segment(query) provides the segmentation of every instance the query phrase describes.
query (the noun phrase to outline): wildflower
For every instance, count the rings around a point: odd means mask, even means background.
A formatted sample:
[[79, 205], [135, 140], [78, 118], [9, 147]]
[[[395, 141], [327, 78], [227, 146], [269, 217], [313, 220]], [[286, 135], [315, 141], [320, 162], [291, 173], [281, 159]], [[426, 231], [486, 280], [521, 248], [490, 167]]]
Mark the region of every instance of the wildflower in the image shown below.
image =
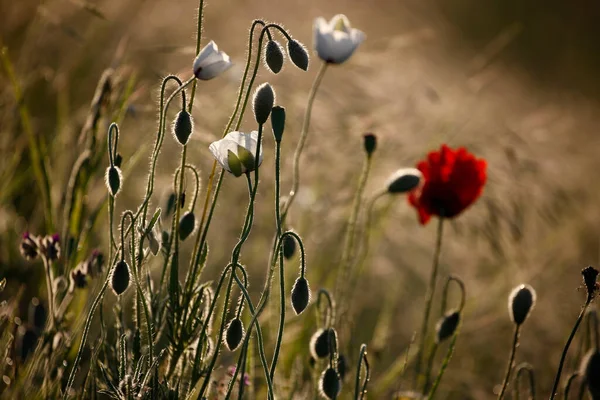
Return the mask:
[[323, 61], [333, 64], [340, 64], [349, 59], [356, 49], [365, 38], [365, 34], [359, 30], [352, 28], [346, 16], [341, 14], [337, 14], [328, 23], [324, 18], [320, 17], [315, 20], [313, 28], [314, 34], [314, 43], [317, 54]]
[[388, 179], [386, 184], [388, 193], [392, 194], [396, 194], [407, 193], [413, 190], [418, 187], [421, 182], [423, 176], [421, 172], [417, 169], [413, 168], [402, 168], [394, 172]]
[[39, 238], [34, 235], [32, 235], [28, 232], [24, 232], [20, 245], [20, 250], [21, 254], [25, 259], [29, 261], [33, 260], [37, 257], [38, 253], [39, 245]]
[[454, 150], [443, 144], [440, 150], [429, 153], [427, 159], [418, 163], [416, 168], [423, 174], [424, 184], [420, 189], [412, 192], [409, 196], [409, 203], [417, 209], [421, 224], [426, 224], [433, 215], [450, 218], [457, 216], [475, 201], [481, 195], [486, 179], [486, 161], [482, 159], [477, 159], [464, 148]]
[[69, 292], [71, 293], [77, 288], [84, 288], [87, 284], [87, 271], [84, 270], [85, 267], [82, 264], [71, 271], [69, 279], [70, 282], [69, 287]]
[[310, 288], [307, 280], [303, 277], [299, 277], [295, 282], [292, 289], [291, 294], [291, 302], [294, 310], [297, 315], [301, 314], [306, 308], [310, 301]]
[[508, 304], [510, 319], [517, 325], [521, 325], [527, 318], [531, 310], [535, 306], [536, 298], [536, 292], [530, 285], [520, 285], [513, 289], [509, 297], [509, 304]]
[[293, 63], [299, 68], [305, 71], [307, 71], [309, 64], [309, 56], [307, 51], [304, 45], [294, 39], [288, 40], [287, 47], [288, 55]]
[[339, 373], [333, 368], [329, 367], [322, 374], [319, 381], [319, 391], [321, 392], [322, 396], [328, 399], [336, 399], [340, 391], [341, 387], [341, 381]]
[[[209, 149], [222, 168], [233, 174], [234, 176], [238, 177], [247, 172], [253, 171], [256, 165], [255, 161], [258, 141], [258, 131], [253, 131], [248, 134], [241, 132], [235, 131], [227, 134], [224, 138], [214, 142], [209, 147]], [[263, 156], [262, 147], [260, 153], [258, 160], [258, 165], [262, 163]]]
[[84, 264], [86, 273], [93, 277], [102, 273], [104, 265], [104, 257], [103, 253], [96, 249], [94, 249]]
[[129, 287], [130, 281], [130, 271], [129, 266], [125, 260], [120, 260], [115, 266], [112, 272], [110, 283], [111, 283], [111, 287], [116, 295], [121, 295]]
[[45, 236], [41, 241], [40, 246], [40, 250], [43, 255], [50, 261], [54, 261], [59, 258], [61, 253], [60, 238], [59, 233], [54, 234]]
[[209, 80], [214, 78], [229, 69], [232, 65], [229, 57], [226, 53], [219, 51], [217, 46], [214, 41], [210, 41], [199, 53], [193, 63], [193, 71], [196, 78], [202, 80]]
[[256, 90], [254, 94], [253, 101], [253, 110], [257, 123], [264, 124], [268, 119], [274, 104], [275, 100], [275, 93], [273, 89], [269, 83], [262, 83]]
[[277, 41], [273, 40], [269, 40], [265, 48], [265, 62], [267, 66], [272, 72], [276, 74], [280, 72], [283, 66], [284, 62], [284, 56], [282, 47]]
[[[243, 383], [245, 386], [249, 386], [250, 384], [250, 376], [246, 373], [245, 372], [243, 378], [241, 378], [239, 379], [243, 379]], [[236, 366], [230, 366], [227, 371], [228, 375], [232, 377], [233, 377], [236, 371]]]

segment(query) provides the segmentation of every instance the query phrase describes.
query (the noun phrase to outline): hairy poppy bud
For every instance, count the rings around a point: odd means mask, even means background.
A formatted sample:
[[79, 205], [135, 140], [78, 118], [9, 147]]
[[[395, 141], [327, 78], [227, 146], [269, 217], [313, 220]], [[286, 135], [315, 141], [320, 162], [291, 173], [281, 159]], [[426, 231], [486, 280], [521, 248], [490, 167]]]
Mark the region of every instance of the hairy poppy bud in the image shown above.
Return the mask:
[[180, 220], [179, 225], [179, 236], [182, 241], [186, 239], [195, 229], [195, 216], [193, 212], [186, 212]]
[[231, 320], [227, 328], [225, 338], [225, 343], [227, 347], [230, 351], [235, 351], [241, 342], [243, 338], [244, 334], [244, 327], [242, 321], [236, 317], [235, 319]]
[[39, 331], [43, 330], [45, 326], [46, 322], [46, 311], [44, 306], [40, 302], [38, 298], [34, 297], [31, 301], [29, 306], [28, 315], [28, 322], [35, 328]]
[[460, 313], [457, 311], [453, 311], [443, 316], [439, 321], [436, 326], [436, 342], [439, 343], [443, 341], [452, 336], [455, 332], [460, 322]]
[[265, 62], [267, 66], [272, 72], [276, 74], [280, 72], [283, 66], [284, 60], [284, 56], [282, 46], [278, 42], [270, 39], [267, 43], [265, 50]]
[[281, 142], [285, 126], [285, 118], [286, 116], [284, 108], [279, 106], [274, 106], [271, 112], [271, 120], [273, 132], [274, 137], [276, 142]]
[[36, 258], [38, 254], [39, 247], [38, 242], [39, 239], [35, 236], [28, 233], [30, 232], [24, 232], [20, 245], [20, 252], [23, 257], [27, 260], [32, 260]]
[[286, 260], [290, 260], [294, 255], [296, 251], [296, 242], [295, 238], [294, 238], [289, 235], [285, 235], [287, 236], [284, 236], [282, 245], [283, 247], [283, 254]]
[[287, 46], [288, 53], [289, 57], [294, 64], [299, 68], [305, 71], [307, 71], [309, 64], [309, 56], [307, 51], [305, 47], [301, 43], [293, 39], [288, 41]]
[[302, 313], [306, 308], [310, 301], [310, 288], [307, 280], [303, 277], [299, 277], [295, 282], [292, 289], [291, 294], [291, 302], [295, 312], [298, 315]]
[[588, 267], [582, 270], [583, 279], [589, 296], [593, 296], [598, 289], [596, 282], [597, 277], [599, 273], [599, 271], [589, 265]]
[[393, 194], [407, 193], [418, 187], [421, 181], [422, 177], [422, 173], [418, 169], [412, 168], [402, 168], [393, 173], [390, 177], [387, 182], [387, 189], [388, 193]]
[[315, 332], [311, 338], [309, 347], [311, 355], [316, 359], [321, 359], [327, 357], [329, 354], [329, 337], [328, 330], [324, 329], [320, 329]]
[[121, 295], [129, 287], [130, 281], [130, 270], [128, 265], [126, 261], [122, 260], [115, 265], [113, 270], [110, 283], [112, 289], [116, 295]]
[[521, 325], [527, 318], [531, 310], [535, 306], [536, 296], [536, 292], [530, 285], [521, 285], [515, 288], [514, 288], [509, 297], [509, 305], [508, 303], [510, 318], [516, 325]]
[[54, 234], [45, 236], [41, 241], [40, 246], [40, 250], [45, 257], [50, 261], [54, 261], [58, 259], [61, 253], [60, 238], [59, 233]]
[[109, 166], [107, 170], [105, 177], [108, 190], [112, 197], [116, 197], [120, 190], [121, 186], [122, 176], [121, 172], [119, 168], [115, 166]]
[[580, 372], [588, 389], [592, 399], [600, 399], [600, 350], [596, 349], [591, 349], [585, 356], [582, 361]]
[[176, 210], [177, 198], [176, 194], [172, 191], [167, 198], [165, 208], [165, 212], [163, 213], [167, 216], [169, 216]]
[[363, 135], [364, 143], [364, 147], [365, 151], [369, 157], [372, 155], [376, 148], [377, 144], [377, 137], [375, 134], [371, 133], [366, 133]]
[[264, 83], [257, 88], [254, 94], [253, 101], [253, 109], [256, 121], [260, 124], [264, 124], [268, 119], [274, 104], [275, 100], [275, 93], [269, 83]]
[[336, 399], [341, 389], [341, 381], [340, 376], [336, 370], [330, 367], [325, 370], [322, 374], [319, 381], [319, 389], [322, 395], [328, 399]]
[[123, 159], [122, 155], [119, 153], [118, 152], [115, 156], [114, 163], [115, 166], [119, 168], [121, 167]]
[[178, 142], [182, 145], [186, 145], [193, 131], [193, 121], [191, 115], [183, 108], [177, 115], [175, 120], [173, 124], [172, 131], [174, 136]]

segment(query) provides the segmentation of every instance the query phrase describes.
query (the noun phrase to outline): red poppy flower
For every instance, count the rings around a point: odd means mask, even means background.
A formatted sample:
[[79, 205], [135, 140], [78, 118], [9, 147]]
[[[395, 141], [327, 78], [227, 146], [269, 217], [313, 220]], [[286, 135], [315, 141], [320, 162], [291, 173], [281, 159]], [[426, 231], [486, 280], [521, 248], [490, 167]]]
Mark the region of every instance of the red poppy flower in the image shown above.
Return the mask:
[[421, 224], [426, 224], [433, 215], [450, 218], [457, 216], [475, 201], [481, 194], [487, 177], [486, 172], [486, 160], [478, 159], [464, 148], [452, 149], [443, 144], [440, 150], [429, 153], [427, 159], [418, 163], [417, 168], [423, 175], [424, 185], [409, 194], [409, 203], [417, 209]]

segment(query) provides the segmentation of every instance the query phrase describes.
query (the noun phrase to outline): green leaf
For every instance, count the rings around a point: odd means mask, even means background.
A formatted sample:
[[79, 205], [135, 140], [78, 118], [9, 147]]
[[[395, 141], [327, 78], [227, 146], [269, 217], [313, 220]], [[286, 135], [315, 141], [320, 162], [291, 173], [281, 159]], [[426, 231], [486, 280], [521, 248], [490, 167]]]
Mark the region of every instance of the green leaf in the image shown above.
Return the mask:
[[239, 158], [230, 150], [228, 150], [228, 164], [230, 171], [233, 175], [237, 177], [241, 176], [243, 172], [242, 168], [242, 164]]
[[238, 146], [238, 157], [241, 162], [246, 169], [247, 170], [251, 171], [255, 169], [255, 158], [252, 153], [245, 148], [239, 145]]
[[161, 214], [161, 207], [157, 208], [151, 220], [150, 221], [146, 230], [146, 233], [150, 232], [153, 229]]

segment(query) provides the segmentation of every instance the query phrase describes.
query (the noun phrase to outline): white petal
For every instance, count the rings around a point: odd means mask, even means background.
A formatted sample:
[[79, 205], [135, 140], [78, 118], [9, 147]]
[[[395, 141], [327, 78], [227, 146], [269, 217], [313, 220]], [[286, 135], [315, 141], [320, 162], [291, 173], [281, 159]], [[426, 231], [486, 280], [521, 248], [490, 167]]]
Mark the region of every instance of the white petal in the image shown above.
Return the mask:
[[220, 53], [219, 52], [218, 47], [215, 42], [211, 40], [200, 52], [196, 58], [195, 63], [202, 64], [209, 56]]
[[348, 34], [351, 28], [350, 23], [347, 17], [343, 14], [337, 14], [330, 20], [328, 25], [329, 25], [332, 30], [340, 30]]
[[223, 155], [222, 151], [224, 139], [210, 143], [209, 150], [213, 155], [222, 168], [230, 172], [231, 172], [228, 164], [227, 157], [227, 150]]
[[198, 79], [203, 80], [209, 80], [214, 78], [230, 68], [233, 65], [230, 61], [228, 56], [223, 53], [225, 57], [220, 58], [215, 62], [202, 66], [199, 69], [195, 70], [195, 74]]

